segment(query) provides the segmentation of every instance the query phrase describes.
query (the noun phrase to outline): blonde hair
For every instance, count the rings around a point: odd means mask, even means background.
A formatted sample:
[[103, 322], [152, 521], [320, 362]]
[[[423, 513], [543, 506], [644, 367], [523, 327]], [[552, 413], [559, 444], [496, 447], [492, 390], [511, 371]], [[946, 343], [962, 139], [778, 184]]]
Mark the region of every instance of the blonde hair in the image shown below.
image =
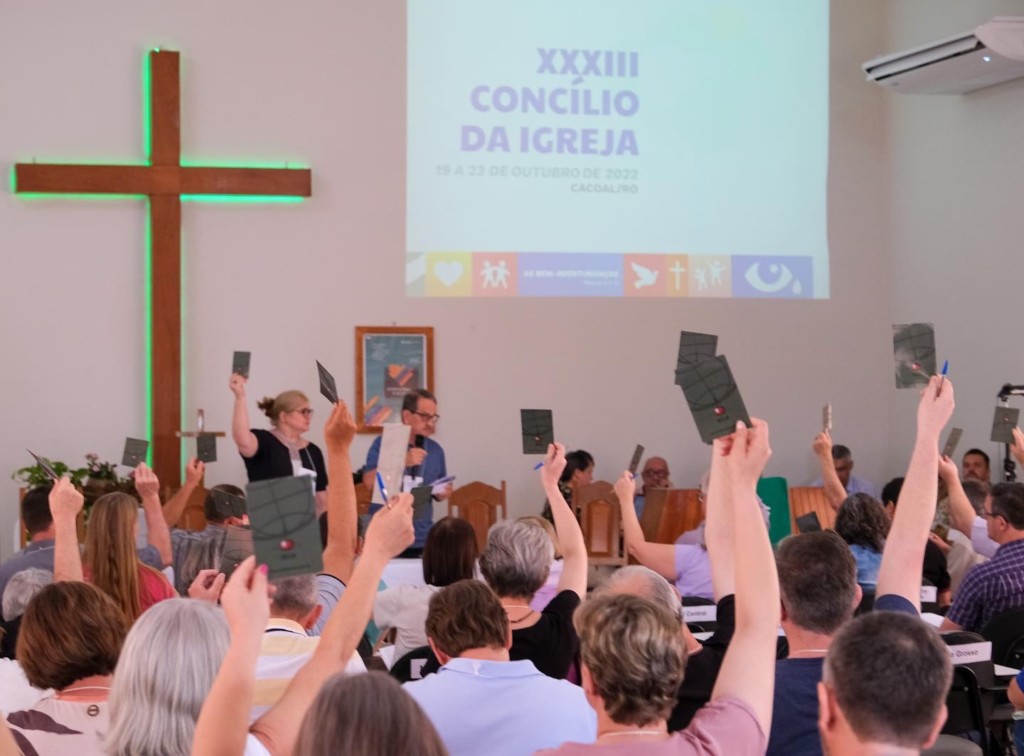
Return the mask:
[[139, 563], [134, 544], [138, 502], [131, 495], [115, 492], [104, 495], [97, 499], [91, 510], [85, 542], [84, 563], [89, 572], [89, 581], [113, 599], [126, 615], [133, 621], [141, 615], [139, 573]]
[[643, 727], [653, 722], [667, 719], [676, 702], [678, 690], [683, 678], [686, 654], [678, 616], [673, 617], [669, 610], [647, 599], [627, 594], [612, 594], [589, 599], [576, 613], [574, 620], [580, 638], [582, 663], [589, 671], [593, 684], [607, 714], [616, 723]]
[[257, 403], [257, 407], [266, 414], [271, 421], [272, 425], [277, 426], [281, 413], [293, 411], [301, 405], [309, 403], [308, 397], [302, 392], [298, 390], [288, 390], [274, 397], [264, 397]]

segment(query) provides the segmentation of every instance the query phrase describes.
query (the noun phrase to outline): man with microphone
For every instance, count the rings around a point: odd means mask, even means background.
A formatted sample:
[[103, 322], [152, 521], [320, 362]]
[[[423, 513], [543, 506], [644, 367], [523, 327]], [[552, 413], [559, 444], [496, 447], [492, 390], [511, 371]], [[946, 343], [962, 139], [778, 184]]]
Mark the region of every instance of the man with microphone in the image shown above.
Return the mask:
[[[447, 476], [444, 449], [430, 437], [435, 433], [438, 419], [436, 396], [424, 389], [416, 389], [406, 394], [403, 399], [401, 421], [410, 428], [409, 447], [405, 462], [403, 490], [408, 491], [414, 486], [429, 485]], [[426, 508], [423, 518], [414, 520], [416, 538], [414, 545], [400, 556], [420, 556], [429, 530], [433, 523], [433, 507]], [[379, 435], [369, 447], [363, 475], [371, 487], [378, 463], [381, 440]], [[432, 495], [433, 500], [444, 501], [451, 495], [452, 485], [450, 481]], [[371, 515], [376, 507], [371, 506]]]

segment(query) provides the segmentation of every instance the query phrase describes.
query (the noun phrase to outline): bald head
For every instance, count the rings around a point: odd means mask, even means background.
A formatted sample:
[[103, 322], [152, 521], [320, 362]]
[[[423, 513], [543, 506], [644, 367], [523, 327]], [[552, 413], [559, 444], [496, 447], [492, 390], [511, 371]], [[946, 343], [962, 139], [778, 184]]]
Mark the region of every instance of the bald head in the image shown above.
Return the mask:
[[619, 569], [608, 578], [597, 591], [603, 595], [620, 595], [625, 594], [639, 596], [665, 608], [675, 617], [682, 617], [681, 600], [674, 587], [662, 576], [646, 567], [638, 565], [631, 565]]
[[642, 470], [641, 474], [645, 490], [648, 488], [671, 488], [670, 476], [668, 465], [665, 459], [656, 456], [647, 458]]

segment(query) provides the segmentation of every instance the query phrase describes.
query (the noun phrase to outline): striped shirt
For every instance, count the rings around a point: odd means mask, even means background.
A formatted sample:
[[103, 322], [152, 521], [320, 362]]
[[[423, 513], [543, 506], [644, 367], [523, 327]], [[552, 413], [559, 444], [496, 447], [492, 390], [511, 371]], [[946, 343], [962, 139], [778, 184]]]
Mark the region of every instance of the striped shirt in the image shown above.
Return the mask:
[[950, 621], [969, 631], [980, 632], [994, 616], [1015, 609], [1024, 608], [1024, 538], [1006, 543], [1000, 546], [991, 560], [973, 567], [966, 575], [955, 597], [947, 616]]
[[44, 756], [48, 754], [74, 754], [78, 756], [104, 756], [103, 739], [109, 724], [109, 706], [107, 702], [81, 702], [61, 700], [53, 696], [40, 700], [30, 709], [12, 712], [6, 720], [23, 756]]
[[[299, 623], [281, 618], [270, 618], [262, 641], [261, 654], [257, 662], [254, 698], [250, 714], [250, 723], [254, 721], [279, 701], [292, 678], [309, 661], [319, 642], [319, 637], [310, 637]], [[366, 667], [357, 653], [353, 653], [344, 671], [347, 675], [366, 672]]]

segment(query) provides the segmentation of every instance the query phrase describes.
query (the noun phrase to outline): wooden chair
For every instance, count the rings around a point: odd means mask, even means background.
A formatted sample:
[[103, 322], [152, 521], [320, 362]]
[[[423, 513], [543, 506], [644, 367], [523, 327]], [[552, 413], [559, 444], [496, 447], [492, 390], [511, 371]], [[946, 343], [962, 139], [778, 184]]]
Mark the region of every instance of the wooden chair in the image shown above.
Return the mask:
[[700, 499], [700, 492], [696, 489], [652, 489], [645, 495], [643, 515], [641, 519], [641, 527], [647, 541], [657, 543], [673, 544], [681, 534], [697, 528], [704, 519]]
[[501, 480], [500, 489], [479, 481], [473, 481], [454, 490], [448, 500], [448, 515], [466, 520], [474, 529], [479, 549], [483, 550], [486, 544], [488, 530], [499, 520], [507, 518], [506, 491], [506, 482]]
[[368, 487], [363, 481], [355, 484], [356, 499], [357, 505], [357, 515], [361, 516], [369, 514], [369, 508], [371, 504], [373, 489], [372, 485]]
[[572, 504], [578, 513], [581, 527], [587, 548], [589, 563], [593, 565], [623, 565], [627, 562], [622, 546], [621, 516], [618, 499], [610, 482], [598, 481], [585, 486], [573, 488]]
[[181, 515], [174, 526], [178, 528], [193, 531], [201, 531], [205, 529], [208, 523], [205, 513], [205, 502], [207, 490], [202, 482], [190, 496]]
[[816, 513], [823, 529], [834, 529], [836, 515], [828, 501], [823, 488], [819, 487], [798, 487], [789, 489], [789, 497], [791, 524], [792, 533], [798, 532], [796, 525], [796, 518], [812, 512]]

